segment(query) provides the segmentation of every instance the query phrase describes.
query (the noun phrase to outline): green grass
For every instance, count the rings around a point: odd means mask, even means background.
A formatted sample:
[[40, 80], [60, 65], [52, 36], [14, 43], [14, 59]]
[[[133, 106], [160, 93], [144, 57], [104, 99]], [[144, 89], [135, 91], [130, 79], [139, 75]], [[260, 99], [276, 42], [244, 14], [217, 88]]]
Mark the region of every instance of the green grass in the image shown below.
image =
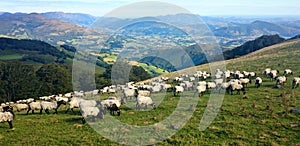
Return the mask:
[[24, 56], [20, 54], [11, 54], [9, 55], [0, 55], [0, 60], [2, 61], [15, 60], [20, 59]]
[[[300, 75], [300, 69], [299, 65], [300, 57], [300, 40], [298, 43], [281, 47], [275, 47], [271, 49], [267, 49], [259, 53], [238, 59], [227, 61], [227, 69], [244, 71], [242, 70], [258, 72], [258, 76], [263, 77], [263, 84], [261, 88], [256, 89], [253, 84], [248, 85], [246, 95], [230, 95], [226, 94], [221, 108], [216, 118], [208, 128], [204, 131], [199, 131], [199, 124], [207, 105], [209, 98], [209, 94], [207, 93], [199, 99], [196, 97], [190, 97], [191, 93], [186, 92], [182, 98], [189, 100], [199, 100], [192, 117], [185, 126], [174, 135], [155, 145], [294, 145], [300, 143], [300, 114], [285, 114], [285, 107], [280, 94], [284, 92], [294, 94], [289, 102], [288, 109], [300, 109], [300, 88], [295, 89], [291, 89], [291, 77]], [[8, 130], [8, 123], [0, 124], [0, 145], [119, 145], [97, 134], [88, 124], [82, 125], [78, 109], [76, 115], [70, 112], [65, 115], [66, 106], [62, 106], [57, 115], [35, 114], [24, 115], [25, 112], [17, 113], [14, 122], [15, 130]], [[143, 111], [137, 111], [123, 105], [121, 107], [121, 116], [115, 118], [127, 124], [143, 126], [155, 124], [165, 119], [173, 112], [179, 101], [179, 97], [173, 97], [173, 93], [161, 94], [152, 94], [153, 99], [158, 105], [157, 110]], [[284, 69], [289, 68], [294, 71], [294, 75], [288, 77], [288, 81], [282, 89], [274, 89], [275, 82], [269, 80], [261, 74], [265, 67], [269, 67], [280, 70], [282, 75]], [[208, 65], [197, 66], [197, 70], [208, 70]], [[110, 95], [101, 95], [101, 100], [106, 98]], [[127, 104], [134, 106], [134, 102], [132, 101]], [[171, 76], [175, 73], [163, 76]], [[267, 106], [271, 107], [268, 110]]]

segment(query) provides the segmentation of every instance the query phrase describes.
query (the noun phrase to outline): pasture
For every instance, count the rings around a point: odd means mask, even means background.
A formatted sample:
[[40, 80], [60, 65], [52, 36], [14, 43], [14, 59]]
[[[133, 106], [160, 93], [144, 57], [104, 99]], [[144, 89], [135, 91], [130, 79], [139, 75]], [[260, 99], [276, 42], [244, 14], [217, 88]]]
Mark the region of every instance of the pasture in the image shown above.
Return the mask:
[[[121, 116], [115, 118], [127, 124], [143, 126], [152, 125], [168, 117], [176, 107], [180, 98], [186, 98], [198, 101], [197, 105], [191, 118], [184, 127], [175, 134], [157, 145], [296, 145], [300, 143], [300, 113], [296, 114], [288, 112], [292, 109], [300, 109], [300, 88], [292, 89], [291, 84], [292, 78], [300, 75], [300, 40], [290, 42], [273, 46], [237, 59], [226, 61], [226, 68], [230, 70], [253, 71], [264, 80], [262, 86], [258, 89], [254, 87], [254, 83], [248, 85], [246, 95], [230, 95], [226, 93], [223, 102], [221, 109], [216, 118], [208, 128], [204, 131], [199, 131], [199, 124], [207, 105], [210, 96], [208, 92], [202, 97], [193, 96], [193, 92], [184, 92], [182, 97], [174, 97], [173, 92], [152, 94], [151, 96], [155, 102], [160, 103], [155, 110], [143, 111], [139, 111], [129, 108], [124, 105], [121, 106]], [[48, 115], [43, 112], [43, 114], [33, 114], [25, 115], [24, 111], [17, 113], [14, 122], [15, 130], [9, 130], [7, 123], [0, 123], [0, 145], [120, 145], [111, 141], [98, 134], [87, 124], [82, 125], [78, 108], [75, 113], [63, 113], [68, 106], [61, 106], [57, 115], [52, 114]], [[280, 89], [274, 88], [275, 82], [270, 80], [262, 74], [266, 67], [280, 70], [280, 75], [283, 75], [283, 70], [289, 68], [293, 70], [294, 74], [287, 77], [287, 83]], [[207, 65], [195, 67], [198, 70], [205, 70], [210, 72]], [[109, 95], [105, 94], [95, 98], [106, 99]], [[168, 74], [162, 76], [175, 76], [179, 72]]]

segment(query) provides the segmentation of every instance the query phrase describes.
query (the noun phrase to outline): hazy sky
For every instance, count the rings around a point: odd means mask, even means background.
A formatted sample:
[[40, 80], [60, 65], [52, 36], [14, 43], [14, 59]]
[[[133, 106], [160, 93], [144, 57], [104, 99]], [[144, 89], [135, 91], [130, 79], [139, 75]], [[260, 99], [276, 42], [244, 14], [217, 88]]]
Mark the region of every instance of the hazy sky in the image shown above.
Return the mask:
[[[300, 9], [300, 0], [162, 0], [159, 2], [166, 2], [177, 5], [186, 9], [196, 14], [205, 15], [299, 15]], [[51, 12], [55, 11], [85, 13], [91, 14], [97, 16], [102, 16], [107, 13], [119, 7], [130, 4], [136, 2], [142, 2], [142, 0], [0, 0], [0, 11], [5, 12], [23, 12], [27, 13], [34, 12]]]

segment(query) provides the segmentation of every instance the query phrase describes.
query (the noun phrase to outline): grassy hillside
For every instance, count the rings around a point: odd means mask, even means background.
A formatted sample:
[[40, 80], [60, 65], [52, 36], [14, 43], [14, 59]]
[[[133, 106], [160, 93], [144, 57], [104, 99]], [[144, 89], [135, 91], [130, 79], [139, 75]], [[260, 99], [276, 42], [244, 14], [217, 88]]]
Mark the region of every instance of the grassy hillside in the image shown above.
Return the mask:
[[[285, 109], [300, 109], [300, 93], [299, 88], [291, 90], [291, 80], [292, 76], [288, 76], [288, 81], [283, 89], [276, 89], [272, 87], [276, 84], [262, 76], [264, 68], [269, 67], [280, 70], [280, 75], [282, 75], [284, 69], [289, 68], [294, 71], [294, 76], [300, 76], [300, 70], [299, 61], [300, 53], [300, 40], [295, 40], [266, 48], [242, 57], [235, 59], [226, 61], [226, 68], [231, 70], [250, 71], [255, 71], [258, 75], [263, 77], [264, 82], [261, 88], [256, 89], [253, 84], [247, 86], [247, 95], [225, 95], [222, 107], [217, 117], [209, 127], [205, 131], [201, 132], [198, 130], [199, 124], [209, 99], [209, 94], [204, 95], [199, 101], [192, 118], [188, 122], [179, 132], [157, 145], [295, 145], [300, 143], [300, 114], [285, 113]], [[15, 126], [15, 130], [8, 130], [8, 124], [0, 124], [0, 145], [119, 145], [99, 135], [87, 124], [81, 126], [81, 122], [79, 113], [75, 114], [63, 114], [66, 108], [64, 105], [59, 111], [59, 115], [34, 114], [24, 115], [24, 112], [18, 113], [14, 122]], [[155, 94], [152, 96], [155, 102], [159, 103], [160, 99], [164, 98], [155, 110], [142, 112], [138, 112], [123, 105], [121, 108], [122, 113], [120, 117], [115, 117], [121, 121], [133, 125], [151, 125], [163, 120], [171, 114], [178, 102], [179, 97], [173, 97], [172, 93], [165, 94]], [[208, 64], [199, 66], [192, 68], [198, 70], [205, 70], [210, 72]], [[170, 77], [192, 69], [187, 69], [165, 75]], [[190, 97], [191, 93], [185, 93], [183, 98], [198, 99]], [[282, 92], [287, 92], [285, 97], [280, 96]], [[110, 95], [101, 95], [101, 98], [106, 98]]]

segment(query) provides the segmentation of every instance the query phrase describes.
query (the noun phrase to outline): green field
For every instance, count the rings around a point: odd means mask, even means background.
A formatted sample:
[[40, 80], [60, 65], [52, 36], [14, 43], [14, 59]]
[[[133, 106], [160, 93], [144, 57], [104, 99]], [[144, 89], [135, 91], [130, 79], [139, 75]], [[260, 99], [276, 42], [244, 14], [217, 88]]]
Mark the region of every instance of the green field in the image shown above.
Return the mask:
[[[293, 77], [300, 75], [300, 40], [295, 41], [269, 47], [241, 58], [227, 61], [226, 68], [231, 70], [250, 71], [255, 71], [259, 76], [263, 77], [263, 84], [261, 88], [256, 89], [253, 83], [248, 85], [246, 95], [225, 95], [221, 109], [213, 123], [204, 131], [199, 131], [199, 124], [206, 108], [210, 96], [207, 92], [203, 97], [192, 97], [193, 93], [185, 92], [182, 98], [199, 101], [192, 116], [185, 126], [174, 135], [155, 145], [298, 145], [300, 142], [300, 114], [285, 113], [291, 109], [300, 109], [300, 87], [295, 89], [291, 89], [291, 81]], [[24, 115], [25, 112], [17, 113], [14, 123], [15, 130], [8, 130], [8, 123], [0, 124], [0, 145], [119, 145], [107, 139], [98, 134], [87, 124], [81, 125], [81, 120], [78, 109], [76, 115], [70, 112], [66, 114], [64, 112], [67, 107], [62, 105], [58, 115], [34, 114]], [[173, 111], [178, 103], [180, 97], [174, 97], [172, 93], [163, 94], [163, 93], [151, 95], [155, 102], [159, 103], [162, 98], [163, 100], [155, 110], [147, 111], [136, 111], [129, 108], [124, 105], [121, 106], [121, 116], [115, 118], [127, 124], [143, 126], [148, 125], [152, 125], [161, 121], [168, 117]], [[268, 79], [262, 75], [263, 70], [267, 67], [280, 70], [280, 75], [282, 75], [284, 69], [289, 68], [294, 71], [294, 75], [288, 76], [288, 80], [282, 89], [274, 89], [275, 82]], [[195, 67], [194, 69], [210, 71], [207, 65]], [[172, 73], [163, 76], [174, 76], [179, 73]], [[102, 100], [110, 95], [101, 95]], [[280, 95], [285, 92], [285, 96]], [[148, 140], [153, 142], [153, 139]], [[125, 141], [118, 141], [121, 143]]]
[[2, 61], [15, 60], [20, 59], [24, 56], [23, 55], [17, 54], [11, 54], [9, 55], [0, 55], [0, 60]]

